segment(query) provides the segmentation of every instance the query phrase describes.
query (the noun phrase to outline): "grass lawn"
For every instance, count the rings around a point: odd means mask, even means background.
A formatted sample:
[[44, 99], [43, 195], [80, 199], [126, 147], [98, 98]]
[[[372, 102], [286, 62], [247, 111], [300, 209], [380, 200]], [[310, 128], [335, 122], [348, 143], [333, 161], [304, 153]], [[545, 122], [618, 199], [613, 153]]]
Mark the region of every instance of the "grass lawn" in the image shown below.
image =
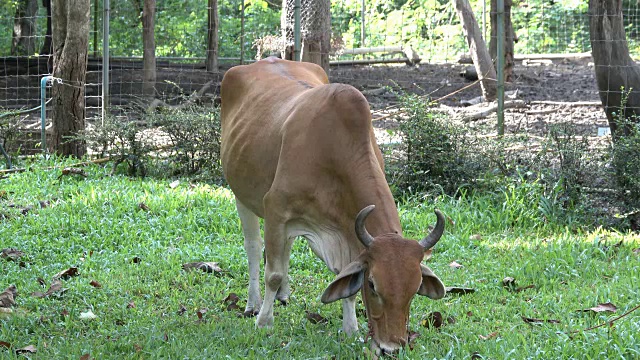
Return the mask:
[[[243, 311], [248, 278], [241, 231], [230, 190], [182, 179], [176, 187], [172, 180], [142, 179], [108, 175], [110, 167], [92, 166], [85, 168], [87, 178], [76, 175], [60, 176], [61, 168], [45, 170], [40, 162], [29, 171], [0, 179], [0, 249], [15, 248], [25, 253], [15, 261], [0, 258], [0, 292], [13, 284], [19, 291], [11, 313], [0, 312], [0, 359], [29, 357], [35, 359], [80, 359], [85, 353], [96, 359], [347, 359], [364, 358], [366, 326], [362, 303], [358, 305], [361, 330], [358, 337], [346, 337], [341, 332], [341, 302], [323, 306], [318, 298], [333, 276], [312, 253], [304, 241], [296, 241], [291, 261], [291, 304], [276, 307], [275, 328], [257, 331], [252, 318], [242, 318], [226, 299], [232, 292], [240, 296], [237, 305]], [[541, 215], [536, 187], [517, 183], [502, 193], [468, 196], [458, 199], [446, 197], [402, 201], [399, 205], [405, 236], [419, 238], [434, 221], [433, 208], [438, 206], [449, 218], [445, 234], [427, 263], [447, 286], [473, 288], [473, 294], [450, 294], [439, 302], [416, 296], [412, 305], [410, 328], [420, 334], [410, 347], [394, 357], [402, 359], [526, 359], [640, 359], [640, 310], [600, 328], [582, 331], [620, 316], [640, 304], [640, 240], [639, 236], [559, 224]], [[182, 264], [197, 261], [217, 262], [222, 272], [183, 271]], [[56, 274], [75, 266], [79, 273], [61, 281], [62, 290], [47, 292]], [[578, 311], [609, 302], [618, 308], [615, 312]], [[442, 327], [427, 326], [435, 311], [445, 318]], [[318, 313], [328, 321], [314, 324], [305, 313]], [[16, 355], [16, 350], [32, 344], [38, 352]], [[515, 285], [504, 287], [503, 278], [514, 277]], [[463, 267], [450, 266], [454, 261]]]

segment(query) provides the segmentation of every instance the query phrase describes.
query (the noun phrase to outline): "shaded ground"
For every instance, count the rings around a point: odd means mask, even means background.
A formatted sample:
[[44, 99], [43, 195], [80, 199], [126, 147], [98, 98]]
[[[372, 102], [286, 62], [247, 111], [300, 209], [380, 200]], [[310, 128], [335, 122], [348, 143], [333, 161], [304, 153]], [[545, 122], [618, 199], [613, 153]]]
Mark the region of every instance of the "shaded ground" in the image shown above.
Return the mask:
[[[507, 91], [517, 90], [516, 99], [526, 101], [527, 107], [506, 110], [505, 123], [507, 133], [526, 133], [534, 135], [545, 135], [550, 125], [569, 122], [574, 125], [580, 135], [596, 136], [599, 127], [607, 126], [606, 117], [599, 104], [593, 66], [584, 61], [558, 61], [543, 63], [516, 64], [515, 81], [507, 85]], [[415, 67], [400, 65], [370, 66], [339, 66], [331, 68], [330, 81], [351, 84], [365, 93], [374, 111], [374, 118], [390, 114], [389, 107], [397, 104], [398, 99], [394, 91], [405, 91], [438, 99], [472, 83], [459, 75], [467, 65], [453, 64], [421, 64]], [[221, 73], [206, 73], [199, 64], [180, 64], [158, 63], [157, 95], [169, 103], [177, 103], [200, 88], [209, 81], [216, 83], [205, 92], [202, 101], [211, 103], [218, 96]], [[15, 109], [35, 107], [39, 104], [39, 72], [46, 72], [46, 63], [42, 66], [32, 66], [10, 74], [5, 70], [0, 72], [0, 108]], [[140, 62], [113, 62], [110, 74], [112, 105], [132, 105], [141, 100], [142, 74]], [[480, 96], [480, 88], [477, 84], [438, 103], [438, 107], [453, 119], [460, 119], [484, 109], [487, 105], [462, 106], [460, 102]], [[98, 115], [100, 110], [101, 80], [100, 62], [90, 61], [86, 88], [88, 112], [90, 116]], [[485, 118], [472, 122], [472, 127], [483, 133], [495, 132], [496, 117], [495, 113]], [[531, 103], [536, 101], [571, 102], [595, 102], [587, 106]], [[386, 120], [374, 123], [377, 128], [387, 128], [395, 126], [391, 117]], [[27, 120], [35, 122], [39, 114], [34, 112]]]

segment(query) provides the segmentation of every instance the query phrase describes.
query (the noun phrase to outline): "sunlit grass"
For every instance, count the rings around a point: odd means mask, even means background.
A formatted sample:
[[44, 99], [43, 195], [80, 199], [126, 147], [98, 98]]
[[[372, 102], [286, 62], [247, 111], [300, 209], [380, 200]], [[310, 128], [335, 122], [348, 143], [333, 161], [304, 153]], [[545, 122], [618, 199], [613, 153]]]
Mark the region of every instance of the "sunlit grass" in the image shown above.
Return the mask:
[[[358, 316], [362, 329], [358, 337], [345, 337], [341, 332], [341, 304], [322, 305], [318, 298], [333, 276], [301, 240], [295, 242], [291, 266], [292, 297], [289, 307], [276, 306], [275, 329], [255, 330], [252, 319], [241, 318], [222, 301], [234, 291], [244, 307], [248, 279], [241, 232], [230, 190], [182, 179], [175, 189], [168, 185], [174, 181], [108, 176], [110, 169], [94, 166], [86, 167], [87, 177], [60, 176], [60, 169], [40, 170], [41, 162], [30, 171], [0, 180], [0, 191], [7, 192], [0, 200], [0, 212], [9, 217], [0, 221], [0, 248], [15, 247], [25, 252], [24, 264], [0, 259], [0, 291], [14, 283], [19, 291], [13, 315], [0, 317], [0, 340], [10, 343], [14, 349], [33, 344], [39, 351], [29, 357], [44, 359], [76, 359], [89, 352], [94, 359], [157, 358], [245, 358], [346, 359], [363, 357], [366, 318]], [[410, 327], [421, 334], [412, 347], [396, 357], [410, 359], [440, 358], [465, 359], [477, 352], [481, 357], [495, 359], [550, 358], [640, 358], [640, 311], [602, 328], [580, 332], [629, 311], [640, 302], [638, 236], [548, 220], [536, 205], [540, 195], [535, 186], [506, 189], [503, 193], [466, 195], [456, 199], [445, 197], [406, 200], [398, 205], [406, 237], [421, 238], [435, 221], [435, 206], [447, 214], [446, 234], [427, 263], [446, 285], [476, 289], [469, 295], [450, 295], [438, 302], [417, 296], [412, 305]], [[65, 293], [44, 298], [31, 297], [30, 293], [47, 290], [37, 282], [42, 277], [49, 287], [53, 275], [71, 266], [78, 266], [80, 275], [63, 281]], [[194, 261], [215, 261], [224, 270], [220, 275], [183, 271], [182, 264]], [[435, 310], [456, 321], [437, 329], [423, 327], [420, 322]], [[619, 307], [616, 313], [576, 312], [608, 301]], [[326, 324], [311, 324], [305, 317], [305, 310], [319, 313], [330, 321]], [[556, 323], [528, 324], [521, 317], [560, 321]], [[90, 310], [98, 317], [92, 321], [80, 321], [79, 314]], [[501, 282], [508, 276], [516, 279], [515, 288], [505, 288]], [[18, 358], [13, 351], [0, 349], [0, 358]], [[453, 260], [464, 266], [456, 270], [448, 266]], [[102, 284], [100, 289], [89, 284], [92, 279]], [[34, 206], [23, 216], [20, 207]], [[48, 207], [40, 208], [39, 201], [49, 201]], [[206, 309], [200, 321], [196, 312]]]

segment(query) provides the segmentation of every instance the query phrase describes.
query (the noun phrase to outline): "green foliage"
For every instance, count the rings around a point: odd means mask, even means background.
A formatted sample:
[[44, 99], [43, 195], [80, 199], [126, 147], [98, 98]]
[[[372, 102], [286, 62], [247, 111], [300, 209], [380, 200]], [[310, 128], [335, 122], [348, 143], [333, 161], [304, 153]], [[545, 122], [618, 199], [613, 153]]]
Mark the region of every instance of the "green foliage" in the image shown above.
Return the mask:
[[198, 174], [202, 177], [219, 183], [223, 180], [220, 158], [221, 133], [219, 108], [208, 106], [192, 106], [185, 109], [177, 110], [163, 110], [158, 113], [149, 115], [150, 121], [169, 137], [171, 147], [167, 149], [169, 153], [164, 164], [170, 167], [168, 172], [174, 175], [189, 175]]
[[[612, 161], [615, 172], [617, 183], [619, 187], [619, 195], [626, 206], [625, 212], [632, 214], [635, 219], [640, 211], [640, 120], [637, 116], [625, 117], [621, 111], [616, 114], [615, 119], [617, 130], [614, 138], [612, 156]], [[626, 91], [621, 108], [625, 108], [628, 93]]]
[[[33, 359], [78, 359], [87, 352], [94, 359], [218, 359], [268, 359], [365, 358], [367, 323], [361, 303], [358, 307], [359, 332], [352, 338], [341, 333], [341, 303], [322, 305], [319, 296], [335, 275], [317, 258], [303, 240], [293, 242], [289, 281], [293, 291], [288, 307], [276, 306], [275, 327], [270, 330], [255, 329], [254, 318], [239, 317], [237, 311], [227, 311], [224, 299], [231, 293], [238, 293], [240, 308], [246, 303], [248, 275], [241, 230], [230, 190], [186, 181], [172, 189], [167, 181], [149, 177], [135, 180], [121, 175], [109, 176], [109, 167], [86, 166], [87, 177], [60, 176], [60, 169], [70, 165], [70, 160], [56, 159], [29, 164], [32, 170], [0, 180], [5, 195], [0, 196], [0, 213], [10, 204], [35, 207], [24, 215], [17, 211], [7, 218], [0, 217], [1, 248], [17, 248], [27, 255], [19, 261], [0, 260], [0, 292], [13, 283], [19, 292], [11, 315], [0, 314], [0, 340], [13, 345], [11, 349], [0, 348], [0, 358], [21, 359], [14, 350], [33, 344], [38, 350]], [[475, 288], [475, 294], [449, 296], [437, 302], [418, 296], [412, 301], [409, 328], [420, 336], [396, 357], [400, 359], [467, 359], [473, 354], [491, 359], [604, 358], [635, 359], [640, 352], [640, 316], [637, 311], [607, 326], [587, 331], [580, 331], [610, 321], [637, 305], [638, 236], [600, 230], [573, 233], [534, 215], [536, 184], [515, 184], [504, 194], [465, 194], [455, 199], [447, 196], [402, 202], [398, 206], [405, 235], [420, 239], [434, 222], [433, 207], [441, 209], [449, 219], [445, 233], [428, 264], [446, 285]], [[77, 265], [80, 275], [61, 281], [66, 292], [44, 298], [33, 297], [29, 294], [46, 291], [55, 273]], [[217, 261], [224, 272], [218, 274], [182, 271], [182, 264], [194, 261]], [[435, 310], [454, 320], [438, 329], [422, 327], [422, 321]], [[619, 308], [616, 313], [575, 312], [610, 301]], [[519, 291], [501, 285], [504, 276], [515, 277], [517, 287], [535, 286]], [[319, 313], [329, 321], [323, 324], [311, 324], [304, 311]], [[535, 324], [524, 323], [522, 317], [560, 321]], [[80, 320], [80, 313], [90, 310], [97, 316], [94, 320]], [[458, 270], [447, 266], [454, 260], [464, 266]], [[496, 332], [495, 337], [485, 340], [480, 337]], [[47, 200], [50, 204], [42, 209], [38, 202]], [[96, 280], [102, 287], [90, 286]]]
[[86, 141], [89, 147], [95, 150], [102, 156], [108, 156], [116, 159], [114, 164], [113, 171], [115, 172], [119, 164], [123, 163], [127, 165], [127, 173], [131, 176], [137, 175], [146, 176], [148, 163], [150, 154], [154, 147], [150, 134], [146, 132], [147, 126], [144, 122], [138, 120], [137, 116], [132, 113], [125, 112], [121, 115], [107, 115], [102, 124], [96, 124], [88, 129], [82, 136]]
[[447, 194], [453, 194], [461, 187], [473, 179], [473, 171], [470, 167], [470, 148], [468, 138], [466, 138], [464, 129], [447, 121], [446, 117], [433, 111], [430, 107], [429, 101], [416, 95], [406, 94], [400, 97], [402, 106], [405, 112], [399, 123], [398, 134], [402, 140], [401, 147], [404, 160], [390, 166], [392, 182], [401, 191], [415, 192], [432, 191], [443, 192]]

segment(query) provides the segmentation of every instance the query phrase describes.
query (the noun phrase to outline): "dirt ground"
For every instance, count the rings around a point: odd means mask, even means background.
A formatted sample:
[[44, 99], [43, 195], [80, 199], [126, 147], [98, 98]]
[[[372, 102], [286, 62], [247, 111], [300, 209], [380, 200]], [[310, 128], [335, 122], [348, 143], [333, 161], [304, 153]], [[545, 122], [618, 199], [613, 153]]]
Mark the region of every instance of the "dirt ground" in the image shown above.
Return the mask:
[[[600, 105], [594, 74], [593, 65], [583, 61], [565, 61], [517, 63], [514, 71], [515, 80], [505, 86], [508, 92], [517, 92], [506, 101], [519, 100], [525, 103], [522, 107], [505, 110], [505, 133], [525, 133], [533, 135], [544, 135], [552, 124], [572, 123], [580, 135], [597, 136], [598, 128], [607, 126], [606, 117]], [[330, 67], [330, 81], [351, 84], [363, 92], [370, 102], [375, 119], [398, 111], [392, 108], [398, 100], [394, 91], [401, 90], [436, 99], [450, 94], [472, 83], [459, 75], [468, 65], [454, 64], [421, 64], [417, 66], [396, 65], [362, 66], [342, 66]], [[186, 96], [198, 90], [208, 81], [214, 80], [215, 85], [208, 88], [203, 97], [207, 101], [214, 101], [219, 93], [219, 82], [223, 75], [207, 73], [197, 65], [158, 64], [158, 96], [170, 103], [177, 103]], [[0, 108], [25, 108], [39, 105], [39, 76], [27, 73], [0, 77]], [[111, 79], [112, 105], [125, 105], [140, 100], [142, 73], [139, 64], [133, 63], [112, 64]], [[445, 99], [436, 103], [437, 108], [447, 114], [452, 120], [461, 121], [470, 115], [487, 108], [487, 103], [463, 107], [463, 102], [481, 96], [480, 85], [476, 84]], [[91, 68], [87, 80], [87, 107], [99, 114], [100, 96], [100, 72], [97, 65], [90, 62]], [[496, 117], [495, 113], [468, 123], [480, 133], [495, 133]], [[376, 128], [394, 127], [393, 117], [374, 122]], [[563, 103], [590, 102], [586, 105], [577, 106]], [[30, 116], [34, 122], [39, 113], [35, 113]], [[536, 103], [544, 100], [551, 103]]]

